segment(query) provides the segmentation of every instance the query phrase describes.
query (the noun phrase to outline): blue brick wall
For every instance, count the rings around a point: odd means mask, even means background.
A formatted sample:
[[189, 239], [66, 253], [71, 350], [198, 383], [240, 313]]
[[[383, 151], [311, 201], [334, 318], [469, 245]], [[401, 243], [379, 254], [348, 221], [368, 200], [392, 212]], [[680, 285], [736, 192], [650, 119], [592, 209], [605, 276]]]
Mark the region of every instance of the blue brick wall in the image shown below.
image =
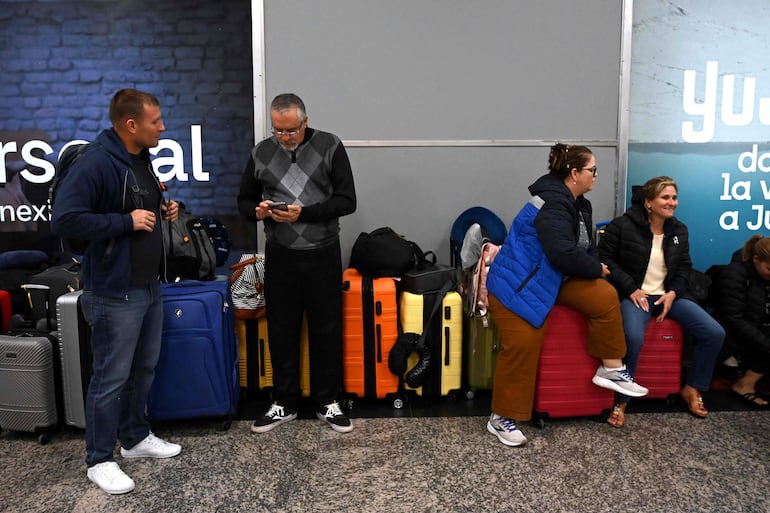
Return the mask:
[[[119, 89], [130, 86], [158, 95], [167, 129], [161, 139], [173, 139], [183, 147], [185, 168], [190, 176], [190, 181], [171, 180], [168, 184], [175, 198], [184, 201], [195, 214], [225, 217], [237, 214], [235, 202], [241, 173], [253, 143], [253, 109], [250, 1], [244, 0], [159, 0], [25, 1], [3, 0], [0, 4], [0, 61], [3, 71], [0, 83], [0, 144], [17, 138], [21, 144], [31, 131], [42, 132], [56, 154], [66, 142], [76, 139], [92, 140], [108, 124], [107, 111], [110, 98]], [[209, 172], [209, 182], [193, 181], [190, 125], [201, 125], [203, 170]], [[19, 154], [5, 155], [7, 170], [24, 165]], [[32, 192], [27, 196], [41, 196]]]

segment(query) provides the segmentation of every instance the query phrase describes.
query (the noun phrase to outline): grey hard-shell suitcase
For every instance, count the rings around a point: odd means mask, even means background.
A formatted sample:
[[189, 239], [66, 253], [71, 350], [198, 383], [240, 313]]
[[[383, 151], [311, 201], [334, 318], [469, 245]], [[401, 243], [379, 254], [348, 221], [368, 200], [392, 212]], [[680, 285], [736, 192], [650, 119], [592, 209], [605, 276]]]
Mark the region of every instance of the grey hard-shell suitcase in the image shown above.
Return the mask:
[[58, 326], [58, 341], [61, 358], [62, 382], [64, 410], [64, 421], [66, 425], [85, 429], [85, 399], [91, 375], [92, 355], [90, 335], [90, 328], [83, 317], [80, 299], [82, 292], [79, 290], [61, 295], [56, 302], [56, 314]]
[[61, 408], [57, 388], [59, 381], [58, 349], [53, 340], [56, 337], [33, 331], [0, 335], [0, 428], [7, 430], [32, 432], [38, 434], [40, 443], [44, 444], [58, 427]]

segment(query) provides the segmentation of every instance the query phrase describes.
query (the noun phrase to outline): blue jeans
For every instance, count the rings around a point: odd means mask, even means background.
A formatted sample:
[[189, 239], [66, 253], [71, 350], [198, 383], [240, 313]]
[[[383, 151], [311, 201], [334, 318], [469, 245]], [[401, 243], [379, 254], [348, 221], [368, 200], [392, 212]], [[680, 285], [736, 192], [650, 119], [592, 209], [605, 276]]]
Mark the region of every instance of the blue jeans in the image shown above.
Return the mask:
[[122, 447], [131, 448], [149, 434], [150, 426], [145, 417], [145, 408], [160, 352], [163, 310], [160, 284], [156, 282], [146, 286], [130, 288], [124, 297], [100, 296], [90, 291], [84, 291], [81, 298], [84, 317], [90, 326], [93, 352], [93, 371], [86, 397], [86, 464], [90, 466], [114, 459], [115, 441], [120, 438]]
[[[691, 367], [685, 383], [700, 391], [707, 390], [710, 386], [713, 370], [725, 337], [725, 332], [721, 325], [696, 303], [686, 299], [675, 299], [666, 317], [679, 323], [685, 331], [694, 337], [695, 343]], [[628, 297], [621, 301], [621, 310], [627, 347], [627, 351], [624, 361], [629, 372], [633, 375], [636, 370], [648, 322], [655, 322], [654, 318], [661, 312], [651, 306], [649, 313], [636, 307]], [[630, 401], [628, 396], [616, 394], [616, 401], [621, 403]], [[661, 296], [648, 296], [648, 303], [652, 305]]]

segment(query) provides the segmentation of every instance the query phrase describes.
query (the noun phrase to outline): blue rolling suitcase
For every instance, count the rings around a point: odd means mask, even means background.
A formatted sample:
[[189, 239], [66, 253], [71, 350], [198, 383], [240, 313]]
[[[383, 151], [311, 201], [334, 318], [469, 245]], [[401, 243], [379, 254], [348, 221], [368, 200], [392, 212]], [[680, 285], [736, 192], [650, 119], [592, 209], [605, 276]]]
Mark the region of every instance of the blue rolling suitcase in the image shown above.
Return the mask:
[[185, 281], [163, 284], [163, 304], [164, 312], [162, 345], [154, 382], [150, 392], [147, 409], [149, 418], [156, 420], [227, 416], [225, 428], [229, 427], [231, 421], [237, 412], [240, 393], [238, 373], [238, 348], [236, 343], [233, 312], [229, 300], [229, 285], [227, 280], [204, 281]]

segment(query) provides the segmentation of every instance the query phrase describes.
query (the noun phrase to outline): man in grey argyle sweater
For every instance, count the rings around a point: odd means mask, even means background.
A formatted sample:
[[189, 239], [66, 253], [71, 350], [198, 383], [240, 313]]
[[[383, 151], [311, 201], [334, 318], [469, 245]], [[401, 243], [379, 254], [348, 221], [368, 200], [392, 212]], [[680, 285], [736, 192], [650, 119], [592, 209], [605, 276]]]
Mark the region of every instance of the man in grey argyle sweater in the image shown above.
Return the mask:
[[339, 218], [356, 210], [356, 195], [350, 163], [343, 144], [334, 134], [308, 128], [305, 104], [295, 94], [280, 94], [271, 103], [272, 136], [258, 143], [252, 150], [243, 174], [238, 200], [239, 212], [249, 221], [263, 221], [266, 235], [265, 252], [265, 286], [269, 347], [273, 370], [274, 402], [263, 416], [256, 419], [251, 428], [254, 433], [264, 433], [281, 424], [297, 418], [297, 402], [300, 396], [300, 337], [303, 314], [307, 315], [309, 337], [311, 396], [318, 406], [317, 416], [337, 432], [350, 432], [354, 427], [337, 402], [342, 383], [342, 268], [339, 235]]

